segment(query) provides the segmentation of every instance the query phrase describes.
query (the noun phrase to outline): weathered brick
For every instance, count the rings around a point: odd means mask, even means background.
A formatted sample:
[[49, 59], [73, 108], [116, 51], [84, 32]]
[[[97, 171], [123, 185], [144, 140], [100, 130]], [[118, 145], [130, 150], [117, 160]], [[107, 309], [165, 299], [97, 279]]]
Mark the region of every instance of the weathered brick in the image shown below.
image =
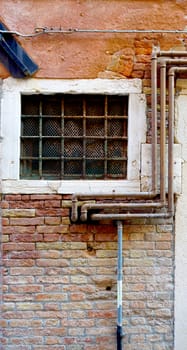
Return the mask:
[[34, 250], [35, 248], [35, 244], [33, 243], [14, 243], [10, 242], [12, 243], [5, 243], [2, 245], [3, 249], [3, 250], [8, 251], [23, 251]]
[[30, 217], [32, 218], [11, 218], [10, 221], [10, 225], [14, 225], [18, 226], [20, 225], [21, 227], [21, 225], [25, 226], [29, 225], [28, 226], [36, 225], [40, 225], [44, 224], [44, 218], [36, 217], [38, 218], [34, 217]]
[[68, 231], [68, 226], [66, 225], [51, 225], [53, 226], [49, 225], [44, 225], [40, 226], [40, 223], [38, 227], [37, 225], [37, 232], [40, 233], [50, 234], [57, 233], [67, 233]]
[[25, 218], [30, 217], [34, 217], [35, 215], [35, 210], [33, 209], [3, 209], [2, 214], [3, 217], [23, 217]]
[[43, 241], [43, 236], [44, 235], [35, 233], [33, 234], [25, 234], [21, 233], [23, 234], [12, 234], [10, 237], [10, 242], [34, 242]]

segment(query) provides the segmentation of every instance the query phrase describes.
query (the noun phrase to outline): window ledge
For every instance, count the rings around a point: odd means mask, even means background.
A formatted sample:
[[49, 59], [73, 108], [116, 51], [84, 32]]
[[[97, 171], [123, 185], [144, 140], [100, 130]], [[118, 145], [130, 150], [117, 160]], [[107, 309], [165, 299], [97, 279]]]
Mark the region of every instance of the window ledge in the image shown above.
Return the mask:
[[110, 194], [115, 192], [123, 194], [129, 192], [140, 192], [140, 181], [135, 181], [122, 180], [114, 181], [116, 180], [102, 181], [98, 180], [98, 181], [91, 180], [91, 181], [78, 180], [64, 181], [57, 181], [35, 180], [2, 180], [1, 185], [1, 192], [4, 194], [12, 193], [13, 194], [72, 194], [77, 192], [86, 193], [92, 193], [92, 194], [100, 192], [101, 194], [105, 192]]

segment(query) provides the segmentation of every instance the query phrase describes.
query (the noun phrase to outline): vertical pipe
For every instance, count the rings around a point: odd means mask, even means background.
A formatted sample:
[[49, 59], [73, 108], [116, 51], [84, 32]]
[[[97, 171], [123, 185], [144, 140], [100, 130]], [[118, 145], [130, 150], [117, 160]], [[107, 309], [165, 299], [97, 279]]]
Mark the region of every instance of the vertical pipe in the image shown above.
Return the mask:
[[151, 91], [152, 91], [151, 95], [152, 115], [152, 191], [155, 192], [157, 191], [157, 141], [157, 52], [156, 48], [154, 48], [152, 56], [151, 69], [151, 77], [152, 75], [151, 84]]
[[169, 115], [168, 140], [168, 210], [169, 212], [173, 212], [174, 208], [173, 207], [173, 142], [174, 138], [173, 131], [174, 108], [174, 83], [175, 71], [175, 67], [172, 67], [169, 71]]
[[166, 134], [165, 127], [166, 127], [165, 123], [166, 119], [166, 72], [166, 64], [165, 60], [161, 60], [163, 61], [160, 61], [160, 198], [163, 203], [166, 199], [165, 186], [166, 179], [165, 178], [165, 154]]
[[[173, 216], [174, 210], [174, 199], [173, 180], [173, 163], [174, 157], [173, 153], [174, 135], [174, 124], [175, 104], [175, 73], [178, 72], [187, 72], [187, 67], [174, 67], [176, 66], [169, 68], [169, 74], [168, 72], [169, 78], [169, 115], [168, 120], [169, 118], [168, 139], [168, 210]], [[186, 63], [185, 59], [183, 63]]]
[[122, 338], [123, 334], [122, 329], [122, 286], [123, 268], [123, 259], [122, 254], [123, 248], [122, 250], [123, 234], [123, 226], [121, 221], [117, 221], [118, 242], [118, 248], [117, 277], [117, 350], [122, 350]]

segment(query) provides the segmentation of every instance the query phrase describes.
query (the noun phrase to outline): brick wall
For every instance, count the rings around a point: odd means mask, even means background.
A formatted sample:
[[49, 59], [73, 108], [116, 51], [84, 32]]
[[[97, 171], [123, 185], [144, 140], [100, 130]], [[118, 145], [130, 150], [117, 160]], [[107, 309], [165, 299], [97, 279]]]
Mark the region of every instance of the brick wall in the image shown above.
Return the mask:
[[[5, 350], [109, 350], [116, 349], [116, 292], [117, 236], [116, 227], [111, 224], [71, 224], [69, 220], [69, 210], [70, 198], [59, 195], [5, 195], [2, 200], [3, 250], [3, 306], [1, 323], [2, 333], [0, 349]], [[124, 275], [123, 280], [123, 309], [124, 315], [123, 324], [125, 349], [158, 350], [173, 349], [173, 237], [171, 224], [162, 224], [133, 222], [133, 224], [125, 224], [123, 234]]]
[[[10, 195], [2, 197], [2, 227], [3, 281], [0, 285], [3, 291], [0, 325], [0, 350], [116, 350], [116, 290], [117, 238], [116, 227], [112, 224], [72, 224], [69, 220], [69, 210], [70, 198], [59, 195]], [[123, 340], [125, 350], [174, 350], [173, 340], [174, 266], [174, 225], [163, 221], [138, 221], [124, 223], [123, 242], [124, 269], [123, 284], [123, 328], [125, 335]], [[150, 57], [153, 45], [160, 46], [161, 50], [186, 50], [186, 35], [174, 34], [81, 34], [75, 33], [71, 35], [45, 35], [32, 38], [18, 37], [19, 42], [40, 68], [34, 77], [41, 78], [77, 79], [88, 78], [142, 78], [143, 90], [147, 99], [148, 134], [147, 143], [151, 140], [151, 105], [150, 101], [151, 87]], [[35, 27], [61, 28], [142, 29], [184, 29], [187, 25], [187, 1], [146, 1], [86, 0], [82, 1], [72, 0], [28, 0], [20, 1], [10, 0], [0, 0], [0, 11], [2, 20], [10, 29], [25, 33], [32, 33]], [[0, 78], [6, 78], [10, 75], [0, 63]]]

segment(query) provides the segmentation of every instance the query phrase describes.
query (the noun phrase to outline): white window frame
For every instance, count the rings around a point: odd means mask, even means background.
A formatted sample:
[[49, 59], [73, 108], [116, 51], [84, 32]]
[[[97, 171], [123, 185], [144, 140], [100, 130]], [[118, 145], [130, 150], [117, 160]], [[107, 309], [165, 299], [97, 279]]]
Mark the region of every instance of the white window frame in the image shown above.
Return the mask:
[[[10, 77], [4, 80], [1, 86], [2, 91], [0, 111], [1, 115], [0, 133], [1, 141], [1, 167], [2, 193], [62, 193], [66, 194], [78, 192], [112, 192], [125, 192], [140, 191], [141, 146], [146, 142], [146, 107], [145, 96], [142, 92], [142, 83], [140, 79], [112, 79], [80, 79], [73, 80], [51, 79], [15, 79]], [[68, 94], [95, 94], [128, 95], [129, 99], [128, 106], [128, 152], [127, 179], [121, 180], [60, 180], [56, 181], [52, 180], [19, 180], [20, 154], [21, 94], [45, 94], [63, 93]]]

